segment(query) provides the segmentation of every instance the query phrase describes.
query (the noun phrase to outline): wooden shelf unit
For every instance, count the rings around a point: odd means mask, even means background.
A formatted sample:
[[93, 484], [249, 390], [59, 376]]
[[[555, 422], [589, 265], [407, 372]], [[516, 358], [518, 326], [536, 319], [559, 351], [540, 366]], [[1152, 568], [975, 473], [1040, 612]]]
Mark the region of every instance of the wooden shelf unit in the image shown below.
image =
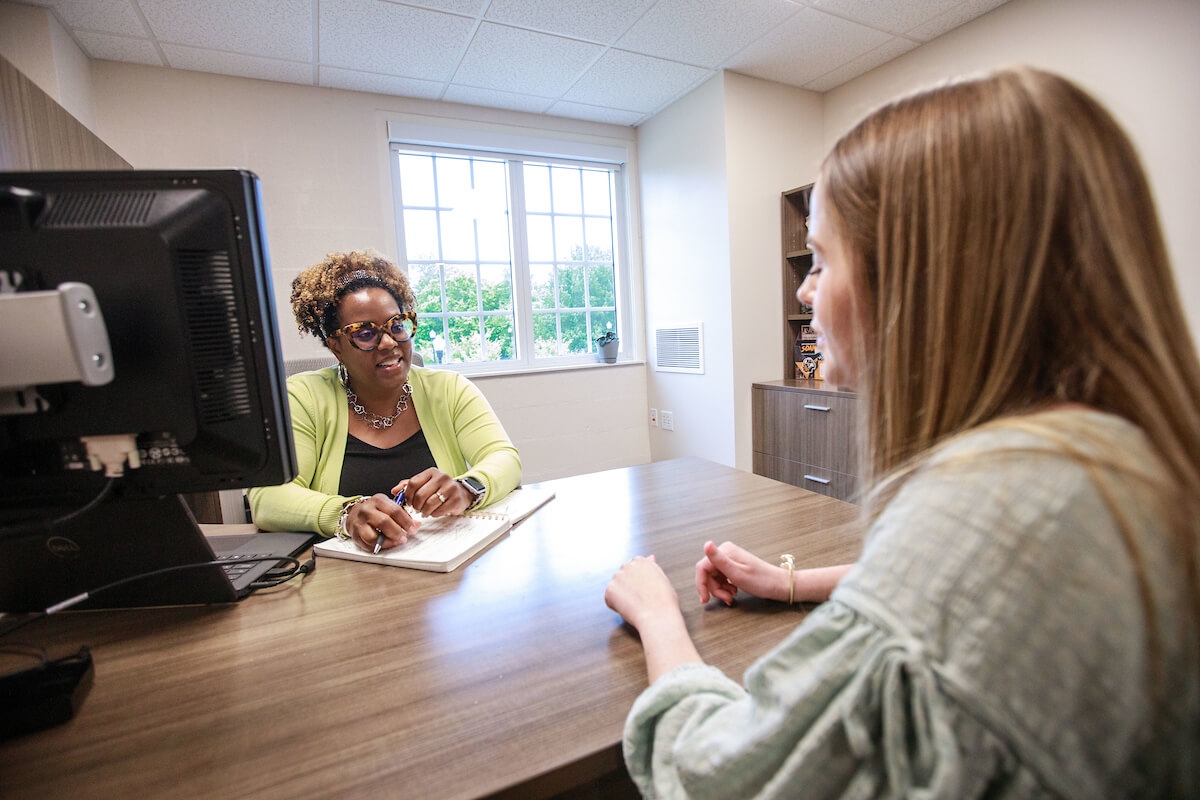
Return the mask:
[[799, 336], [801, 326], [810, 322], [812, 317], [811, 309], [801, 306], [796, 297], [796, 293], [812, 265], [812, 253], [807, 244], [807, 218], [809, 214], [812, 184], [781, 193], [782, 266], [783, 326], [784, 359], [782, 378], [789, 379], [797, 377], [795, 365], [795, 343]]

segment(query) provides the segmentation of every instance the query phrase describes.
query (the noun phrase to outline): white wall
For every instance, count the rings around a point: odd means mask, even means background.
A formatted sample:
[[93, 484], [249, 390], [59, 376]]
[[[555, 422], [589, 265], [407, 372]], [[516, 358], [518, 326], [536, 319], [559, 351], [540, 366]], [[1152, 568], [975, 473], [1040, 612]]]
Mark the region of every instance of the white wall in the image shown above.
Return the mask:
[[[450, 120], [519, 125], [531, 135], [580, 137], [635, 147], [631, 128], [448, 104], [112, 62], [97, 61], [91, 64], [98, 135], [139, 169], [244, 167], [261, 177], [265, 219], [280, 319], [290, 320], [290, 283], [298, 272], [336, 250], [372, 247], [395, 258], [396, 246], [385, 120], [398, 114], [418, 114]], [[542, 375], [482, 378], [477, 382], [522, 452], [528, 482], [649, 461], [651, 452], [642, 413], [646, 394], [644, 365], [562, 371]], [[311, 338], [301, 339], [289, 320], [280, 334], [286, 358], [301, 358], [324, 354], [322, 346]]]
[[702, 321], [705, 372], [701, 375], [648, 371], [648, 405], [673, 412], [676, 431], [650, 428], [650, 449], [654, 461], [692, 454], [725, 464], [734, 464], [733, 395], [731, 380], [733, 353], [730, 295], [728, 190], [725, 169], [724, 77], [716, 76], [639, 127], [638, 132], [648, 359], [654, 359], [654, 328]]
[[1121, 0], [1015, 0], [826, 94], [824, 103], [826, 147], [872, 107], [902, 93], [947, 77], [1015, 64], [1026, 64], [1055, 71], [1077, 82], [1107, 106], [1133, 139], [1150, 179], [1194, 341], [1200, 342], [1200, 228], [1195, 219], [1200, 207], [1200, 3], [1195, 0], [1159, 0], [1137, 3]]
[[783, 378], [781, 243], [781, 192], [812, 182], [823, 154], [821, 94], [730, 73], [725, 75], [726, 168], [729, 206], [732, 333], [732, 382], [736, 449], [734, 467], [752, 471], [751, 386], [756, 382]]

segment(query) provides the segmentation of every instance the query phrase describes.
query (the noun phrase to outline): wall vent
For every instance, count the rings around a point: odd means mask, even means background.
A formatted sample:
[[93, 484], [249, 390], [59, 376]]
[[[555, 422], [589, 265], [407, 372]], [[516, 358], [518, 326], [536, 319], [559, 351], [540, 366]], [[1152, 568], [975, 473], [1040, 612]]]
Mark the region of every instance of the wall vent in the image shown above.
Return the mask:
[[656, 328], [655, 333], [656, 352], [655, 363], [655, 371], [704, 374], [703, 361], [702, 328], [700, 323], [688, 323], [672, 327]]

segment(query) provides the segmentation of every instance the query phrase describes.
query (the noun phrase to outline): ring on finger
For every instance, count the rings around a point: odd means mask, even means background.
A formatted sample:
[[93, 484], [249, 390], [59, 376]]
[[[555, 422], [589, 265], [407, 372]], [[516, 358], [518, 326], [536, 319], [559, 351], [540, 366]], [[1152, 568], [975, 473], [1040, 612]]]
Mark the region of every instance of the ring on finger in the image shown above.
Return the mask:
[[439, 499], [440, 503], [444, 503], [446, 502], [446, 498], [439, 492], [435, 492], [435, 494]]

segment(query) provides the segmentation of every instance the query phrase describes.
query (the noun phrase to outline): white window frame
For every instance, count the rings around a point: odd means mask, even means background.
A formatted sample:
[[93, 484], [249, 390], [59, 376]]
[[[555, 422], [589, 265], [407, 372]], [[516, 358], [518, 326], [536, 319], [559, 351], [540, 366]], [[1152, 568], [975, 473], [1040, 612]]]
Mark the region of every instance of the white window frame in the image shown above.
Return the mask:
[[[483, 144], [490, 137], [480, 131], [459, 131], [389, 123], [389, 167], [392, 180], [393, 208], [396, 230], [398, 261], [407, 276], [410, 272], [405, 241], [402, 188], [400, 182], [398, 153], [419, 151], [438, 154], [508, 160], [510, 237], [513, 298], [517, 355], [513, 359], [482, 362], [438, 364], [439, 368], [453, 369], [468, 375], [548, 371], [592, 365], [603, 366], [594, 352], [538, 358], [534, 357], [533, 315], [528, 252], [526, 243], [523, 183], [512, 179], [521, 167], [513, 161], [587, 168], [603, 167], [613, 173], [613, 249], [616, 313], [619, 341], [618, 363], [632, 361], [635, 338], [632, 304], [628, 206], [627, 161], [615, 157], [624, 153], [618, 148], [589, 145], [572, 142], [551, 142], [510, 137], [498, 137], [511, 150]], [[431, 137], [453, 140], [443, 144], [431, 142]], [[547, 149], [560, 149], [562, 154], [546, 153]], [[531, 141], [538, 142], [532, 150], [527, 143]]]

